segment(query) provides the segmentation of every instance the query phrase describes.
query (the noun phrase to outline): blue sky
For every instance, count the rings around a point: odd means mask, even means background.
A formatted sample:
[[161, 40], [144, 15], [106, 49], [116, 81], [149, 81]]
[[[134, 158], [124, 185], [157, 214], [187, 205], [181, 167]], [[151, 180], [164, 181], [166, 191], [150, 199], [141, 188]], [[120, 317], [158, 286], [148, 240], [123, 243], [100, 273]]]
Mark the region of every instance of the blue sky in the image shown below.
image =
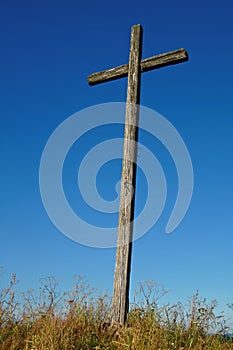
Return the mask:
[[[63, 289], [71, 289], [74, 275], [84, 275], [94, 287], [112, 292], [115, 257], [115, 249], [97, 249], [80, 245], [70, 240], [58, 231], [49, 219], [41, 201], [39, 186], [39, 168], [41, 156], [47, 140], [58, 125], [75, 112], [99, 103], [126, 101], [127, 78], [93, 87], [88, 86], [86, 77], [94, 72], [128, 62], [130, 27], [140, 22], [144, 30], [142, 58], [184, 47], [189, 52], [190, 62], [142, 74], [141, 104], [159, 112], [171, 122], [185, 141], [193, 163], [195, 183], [192, 201], [186, 217], [172, 235], [165, 235], [165, 227], [174, 203], [177, 187], [176, 173], [173, 163], [162, 147], [148, 137], [143, 138], [160, 161], [168, 181], [168, 195], [165, 209], [156, 225], [145, 235], [134, 243], [131, 282], [131, 290], [135, 289], [139, 281], [155, 280], [171, 291], [165, 299], [170, 302], [184, 301], [197, 290], [210, 300], [218, 299], [220, 311], [227, 308], [226, 304], [233, 301], [232, 263], [233, 223], [232, 215], [233, 179], [232, 152], [233, 148], [232, 83], [233, 78], [232, 15], [233, 6], [231, 1], [169, 1], [163, 2], [147, 1], [143, 3], [138, 1], [119, 2], [95, 1], [82, 2], [74, 1], [13, 1], [1, 4], [0, 16], [1, 50], [1, 114], [1, 246], [0, 265], [4, 267], [3, 286], [14, 271], [20, 281], [19, 290], [37, 287], [39, 278], [51, 275], [57, 276]], [[114, 181], [119, 181], [121, 169], [120, 162], [115, 161], [100, 172], [97, 181], [100, 193], [106, 197], [115, 191]], [[75, 195], [77, 191], [75, 179], [75, 147], [67, 161], [64, 179], [67, 195], [76, 211]], [[143, 175], [138, 174], [140, 181], [136, 201], [139, 209], [143, 204], [146, 188], [143, 184]], [[84, 142], [99, 142], [96, 134]], [[104, 215], [98, 217], [99, 222], [107, 220]], [[116, 132], [122, 136], [123, 129]], [[89, 219], [94, 220], [89, 212]]]

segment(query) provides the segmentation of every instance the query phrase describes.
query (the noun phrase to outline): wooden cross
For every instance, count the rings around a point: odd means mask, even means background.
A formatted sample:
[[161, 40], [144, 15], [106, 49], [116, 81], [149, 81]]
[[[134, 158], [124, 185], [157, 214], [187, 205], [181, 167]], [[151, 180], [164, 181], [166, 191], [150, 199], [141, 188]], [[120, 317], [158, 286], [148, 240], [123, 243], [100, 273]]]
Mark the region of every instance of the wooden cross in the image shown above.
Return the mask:
[[113, 310], [112, 322], [118, 324], [124, 324], [126, 320], [129, 304], [129, 290], [132, 246], [134, 213], [135, 193], [136, 175], [137, 151], [139, 111], [137, 107], [140, 103], [140, 80], [141, 72], [147, 71], [166, 66], [177, 64], [188, 60], [188, 55], [185, 49], [180, 49], [141, 60], [142, 42], [142, 29], [141, 25], [136, 25], [131, 28], [131, 34], [129, 64], [124, 65], [92, 74], [88, 78], [88, 84], [94, 85], [128, 76], [126, 112], [124, 139], [124, 144], [121, 185], [119, 218], [118, 221], [118, 240], [114, 281]]

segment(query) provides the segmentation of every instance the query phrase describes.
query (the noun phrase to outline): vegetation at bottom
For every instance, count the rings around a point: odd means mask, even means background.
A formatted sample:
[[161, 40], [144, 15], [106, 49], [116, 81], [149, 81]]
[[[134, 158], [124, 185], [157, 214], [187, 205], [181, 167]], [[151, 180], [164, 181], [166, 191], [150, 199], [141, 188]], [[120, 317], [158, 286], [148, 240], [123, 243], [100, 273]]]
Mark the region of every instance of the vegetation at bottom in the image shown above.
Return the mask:
[[226, 337], [227, 331], [223, 314], [215, 315], [216, 301], [208, 302], [199, 296], [198, 292], [193, 295], [185, 306], [181, 304], [160, 306], [160, 299], [166, 292], [155, 283], [150, 281], [146, 281], [140, 284], [138, 289], [135, 293], [135, 299], [131, 306], [126, 325], [121, 327], [111, 324], [111, 298], [107, 295], [98, 294], [81, 276], [75, 279], [73, 291], [64, 292], [58, 291], [59, 285], [54, 277], [49, 277], [41, 280], [41, 284], [38, 291], [29, 290], [21, 295], [15, 294], [16, 276], [13, 275], [8, 287], [0, 290], [0, 350], [57, 350], [124, 349], [141, 350], [206, 349], [233, 349], [232, 339]]

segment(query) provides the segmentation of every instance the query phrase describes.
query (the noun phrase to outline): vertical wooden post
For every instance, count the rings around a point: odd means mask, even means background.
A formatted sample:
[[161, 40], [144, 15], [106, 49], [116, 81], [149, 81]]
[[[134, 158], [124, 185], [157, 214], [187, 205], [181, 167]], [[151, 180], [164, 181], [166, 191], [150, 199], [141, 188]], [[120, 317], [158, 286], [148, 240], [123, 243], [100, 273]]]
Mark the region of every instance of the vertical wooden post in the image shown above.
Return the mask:
[[120, 201], [120, 206], [118, 226], [118, 242], [116, 258], [116, 264], [114, 282], [113, 311], [113, 323], [121, 324], [125, 323], [129, 305], [129, 293], [130, 273], [132, 246], [135, 194], [136, 174], [137, 148], [138, 132], [138, 125], [139, 111], [138, 107], [140, 103], [140, 84], [141, 66], [140, 68], [142, 45], [142, 28], [139, 24], [132, 27], [131, 35], [127, 93], [126, 116], [125, 124], [124, 145]]

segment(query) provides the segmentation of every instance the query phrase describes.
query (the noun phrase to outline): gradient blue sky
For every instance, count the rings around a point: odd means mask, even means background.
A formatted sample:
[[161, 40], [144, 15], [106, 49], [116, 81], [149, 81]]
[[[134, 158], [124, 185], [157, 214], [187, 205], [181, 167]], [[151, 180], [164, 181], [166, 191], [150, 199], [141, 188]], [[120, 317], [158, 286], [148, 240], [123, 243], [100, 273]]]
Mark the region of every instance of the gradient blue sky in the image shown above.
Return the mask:
[[[171, 160], [167, 161], [162, 149], [157, 156], [163, 166], [168, 182], [168, 194], [166, 209], [157, 224], [144, 236], [134, 243], [131, 282], [131, 291], [143, 280], [155, 280], [171, 291], [166, 298], [167, 302], [185, 301], [198, 289], [201, 295], [219, 301], [219, 310], [228, 309], [226, 304], [233, 301], [232, 264], [233, 227], [232, 208], [233, 189], [232, 182], [233, 175], [232, 156], [233, 144], [232, 131], [233, 123], [232, 106], [233, 56], [232, 37], [233, 33], [232, 18], [233, 5], [230, 0], [212, 1], [123, 1], [114, 2], [104, 1], [12, 1], [2, 3], [0, 11], [1, 59], [0, 111], [1, 119], [1, 242], [0, 265], [4, 267], [3, 286], [7, 283], [12, 272], [16, 273], [20, 281], [19, 290], [37, 287], [39, 278], [51, 275], [56, 276], [64, 290], [72, 288], [73, 275], [84, 275], [94, 287], [112, 292], [115, 257], [115, 249], [95, 249], [80, 245], [68, 239], [53, 226], [44, 209], [40, 198], [38, 174], [41, 155], [49, 136], [60, 123], [72, 114], [86, 107], [103, 102], [125, 101], [127, 80], [125, 79], [89, 88], [86, 79], [89, 74], [107, 68], [126, 63], [128, 59], [130, 27], [140, 22], [144, 29], [143, 58], [182, 47], [189, 51], [190, 62], [142, 74], [141, 104], [158, 111], [174, 125], [182, 136], [189, 150], [193, 162], [195, 185], [191, 205], [185, 219], [173, 234], [167, 236], [164, 231], [174, 200], [177, 189], [174, 170]], [[72, 171], [76, 171], [70, 161], [70, 182], [66, 183], [68, 195], [76, 192], [76, 183], [72, 179]], [[116, 162], [104, 170], [120, 176], [120, 164]], [[105, 196], [115, 190], [115, 185], [105, 183], [107, 190]], [[75, 208], [75, 197], [70, 199]], [[140, 208], [140, 196], [137, 194], [138, 204]]]

